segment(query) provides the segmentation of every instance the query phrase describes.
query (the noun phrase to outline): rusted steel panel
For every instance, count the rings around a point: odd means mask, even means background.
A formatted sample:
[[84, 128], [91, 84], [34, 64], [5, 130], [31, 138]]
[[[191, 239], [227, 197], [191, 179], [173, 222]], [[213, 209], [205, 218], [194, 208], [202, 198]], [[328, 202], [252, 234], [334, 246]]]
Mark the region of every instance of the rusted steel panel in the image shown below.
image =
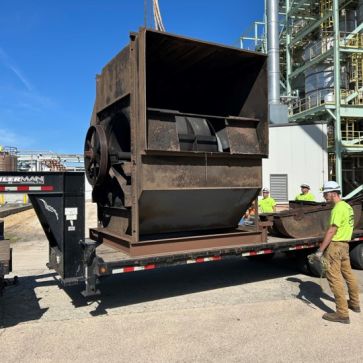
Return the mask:
[[261, 160], [251, 159], [246, 160], [226, 158], [210, 158], [207, 156], [203, 158], [181, 157], [177, 158], [165, 157], [143, 157], [144, 162], [142, 171], [143, 189], [150, 190], [155, 190], [163, 188], [169, 189], [170, 188], [201, 188], [205, 187], [214, 188], [260, 188], [262, 183], [261, 164]]
[[161, 230], [164, 233], [171, 232], [207, 230], [228, 228], [231, 229], [236, 228], [242, 215], [241, 210], [246, 210], [258, 193], [259, 189], [239, 189], [236, 188], [232, 189], [194, 189], [164, 190], [144, 191], [141, 196], [139, 203], [140, 211], [140, 234], [154, 234]]
[[158, 114], [158, 117], [150, 117], [148, 120], [148, 148], [153, 150], [180, 151], [180, 146], [178, 138], [177, 133], [175, 122], [165, 115]]
[[257, 131], [254, 122], [238, 121], [228, 121], [228, 125], [226, 128], [230, 146], [231, 154], [260, 154], [260, 146], [258, 140]]
[[107, 106], [110, 105], [123, 95], [131, 92], [130, 64], [130, 51], [129, 47], [126, 47], [111, 60], [103, 69], [101, 74], [97, 76], [96, 89], [96, 112], [98, 113]]
[[[91, 124], [96, 124], [104, 130], [94, 129], [88, 135], [86, 142], [87, 173], [94, 186], [93, 197], [98, 206], [99, 218], [102, 233], [120, 241], [130, 240], [130, 247], [154, 234], [162, 241], [164, 233], [174, 233], [184, 236], [202, 231], [207, 234], [212, 230], [235, 230], [241, 216], [256, 197], [261, 187], [261, 159], [267, 156], [268, 137], [266, 55], [154, 31], [142, 29], [137, 33], [130, 34], [130, 44], [106, 65], [97, 79], [96, 99]], [[263, 234], [257, 225], [254, 232], [258, 240]], [[103, 154], [106, 147], [108, 151], [106, 160]]]
[[[311, 204], [307, 205], [302, 203], [297, 203], [291, 202], [292, 207], [290, 210], [268, 215], [259, 215], [264, 220], [269, 220], [273, 222], [273, 225], [271, 229], [271, 233], [277, 235], [294, 238], [299, 238], [323, 236], [329, 225], [330, 216], [333, 205], [320, 203], [315, 206]], [[362, 209], [362, 206], [360, 202], [351, 203], [354, 211], [355, 223], [354, 227], [357, 227], [360, 221]]]

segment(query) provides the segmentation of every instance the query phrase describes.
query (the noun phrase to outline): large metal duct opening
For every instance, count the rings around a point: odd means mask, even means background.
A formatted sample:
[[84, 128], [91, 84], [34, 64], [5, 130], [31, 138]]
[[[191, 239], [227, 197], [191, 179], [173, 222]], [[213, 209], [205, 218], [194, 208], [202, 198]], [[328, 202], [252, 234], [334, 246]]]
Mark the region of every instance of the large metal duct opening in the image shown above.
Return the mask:
[[235, 231], [241, 216], [257, 196], [261, 187], [261, 159], [268, 154], [267, 94], [266, 57], [259, 53], [249, 52], [154, 31], [144, 29], [132, 34], [130, 44], [107, 65], [97, 79], [96, 100], [90, 128], [86, 137], [85, 149], [86, 169], [89, 181], [94, 185], [93, 198], [98, 205], [99, 227], [96, 233], [129, 245], [168, 238], [177, 238], [195, 235], [208, 235]]

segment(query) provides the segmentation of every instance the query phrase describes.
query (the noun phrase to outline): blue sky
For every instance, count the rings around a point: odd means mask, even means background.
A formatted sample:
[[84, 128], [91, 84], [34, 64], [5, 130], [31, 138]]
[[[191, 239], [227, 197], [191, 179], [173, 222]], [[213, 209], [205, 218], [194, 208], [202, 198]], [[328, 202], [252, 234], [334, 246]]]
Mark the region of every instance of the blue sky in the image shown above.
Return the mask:
[[[0, 145], [13, 146], [23, 149], [40, 150], [49, 150], [62, 153], [82, 153], [85, 134], [88, 128], [95, 95], [95, 76], [109, 60], [121, 50], [128, 42], [129, 31], [135, 31], [144, 24], [144, 0], [1, 0], [0, 9]], [[261, 20], [263, 12], [263, 0], [248, 1], [238, 0], [215, 1], [211, 0], [158, 0], [165, 28], [168, 32], [229, 45], [238, 45], [238, 37], [249, 28], [254, 20]], [[152, 25], [150, 8], [147, 24]]]

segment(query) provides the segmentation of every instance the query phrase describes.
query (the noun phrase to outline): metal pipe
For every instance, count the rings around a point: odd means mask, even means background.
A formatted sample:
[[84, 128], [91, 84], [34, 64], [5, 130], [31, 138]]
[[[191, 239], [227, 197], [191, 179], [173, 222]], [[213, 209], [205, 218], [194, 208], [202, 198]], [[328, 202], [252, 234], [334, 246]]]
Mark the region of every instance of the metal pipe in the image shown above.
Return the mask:
[[279, 24], [278, 20], [279, 2], [278, 0], [271, 0], [267, 2], [267, 21], [268, 63], [268, 100], [269, 104], [280, 104], [280, 80], [279, 57]]
[[285, 2], [286, 8], [285, 26], [286, 36], [286, 88], [287, 86], [286, 91], [287, 96], [291, 96], [291, 84], [290, 79], [289, 77], [292, 72], [292, 59], [290, 51], [290, 47], [291, 35], [290, 33], [288, 21], [289, 21], [288, 16], [291, 7], [290, 0], [286, 0]]
[[342, 157], [341, 144], [342, 140], [341, 129], [341, 117], [340, 112], [341, 94], [340, 89], [341, 85], [340, 62], [340, 41], [339, 18], [339, 0], [333, 0], [333, 13], [334, 35], [334, 71], [335, 105], [335, 153], [336, 157], [335, 168], [336, 180], [338, 184], [342, 187]]

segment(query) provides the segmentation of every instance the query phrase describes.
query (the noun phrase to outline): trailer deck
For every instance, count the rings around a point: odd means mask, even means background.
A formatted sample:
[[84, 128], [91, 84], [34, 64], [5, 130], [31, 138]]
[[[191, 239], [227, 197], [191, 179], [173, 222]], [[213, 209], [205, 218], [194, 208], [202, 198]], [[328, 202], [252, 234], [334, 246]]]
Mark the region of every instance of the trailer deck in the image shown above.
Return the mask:
[[[218, 261], [231, 256], [240, 256], [245, 257], [266, 255], [278, 252], [285, 252], [305, 250], [312, 250], [317, 248], [323, 237], [313, 237], [297, 239], [269, 236], [267, 243], [239, 246], [234, 248], [222, 249], [212, 249], [174, 254], [160, 254], [153, 256], [143, 256], [135, 258], [110, 245], [101, 244], [96, 249], [96, 257], [97, 263], [96, 276], [106, 276], [112, 274], [134, 272], [144, 270], [148, 270], [175, 265]], [[358, 229], [354, 231], [352, 244], [360, 243], [363, 239], [363, 230]]]

